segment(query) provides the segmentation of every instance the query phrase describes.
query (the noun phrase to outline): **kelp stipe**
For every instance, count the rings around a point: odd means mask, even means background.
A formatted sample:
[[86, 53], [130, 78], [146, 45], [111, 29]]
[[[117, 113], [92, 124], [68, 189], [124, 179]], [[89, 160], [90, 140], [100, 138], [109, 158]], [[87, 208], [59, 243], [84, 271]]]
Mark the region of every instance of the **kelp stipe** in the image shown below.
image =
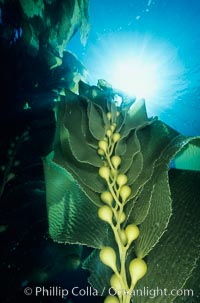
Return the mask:
[[[105, 302], [110, 303], [114, 300], [117, 302], [130, 302], [131, 297], [130, 295], [138, 280], [144, 276], [147, 270], [146, 264], [141, 258], [136, 258], [129, 262], [129, 269], [131, 280], [130, 285], [128, 284], [126, 270], [126, 265], [127, 253], [133, 241], [136, 240], [139, 235], [139, 228], [134, 224], [130, 224], [123, 228], [122, 225], [126, 219], [126, 215], [124, 211], [125, 206], [131, 193], [131, 187], [127, 185], [128, 179], [126, 175], [120, 173], [121, 158], [116, 153], [116, 145], [120, 140], [121, 136], [119, 132], [115, 132], [115, 129], [119, 129], [118, 120], [121, 112], [115, 110], [107, 113], [106, 115], [108, 120], [107, 127], [105, 124], [105, 135], [103, 139], [98, 142], [98, 153], [102, 159], [102, 165], [99, 170], [99, 175], [106, 181], [107, 190], [101, 194], [101, 199], [106, 205], [101, 206], [98, 211], [99, 218], [109, 224], [112, 230], [117, 246], [117, 253], [111, 246], [103, 247], [100, 252], [100, 258], [103, 263], [112, 269], [113, 273], [109, 283], [117, 295], [118, 298], [108, 295], [105, 300]], [[119, 260], [119, 264], [117, 267], [117, 263], [116, 252]]]
[[[200, 194], [197, 184], [199, 180], [199, 172], [194, 173], [182, 171], [177, 172], [169, 171], [169, 164], [172, 158], [184, 147], [189, 143], [199, 146], [200, 138], [184, 137], [157, 119], [148, 119], [146, 112], [144, 100], [120, 107], [115, 104], [112, 91], [106, 91], [81, 83], [79, 96], [66, 91], [66, 95], [61, 102], [57, 104], [57, 129], [55, 139], [54, 151], [44, 161], [44, 165], [47, 194], [47, 204], [49, 224], [49, 234], [56, 241], [66, 243], [86, 245], [95, 249], [84, 262], [83, 267], [90, 271], [89, 283], [100, 293], [107, 294], [105, 302], [118, 302], [129, 303], [134, 297], [134, 303], [148, 302], [148, 296], [131, 297], [133, 288], [149, 287], [153, 288], [152, 282], [156, 281], [156, 286], [163, 289], [182, 288], [196, 266], [196, 262], [199, 257], [198, 240], [199, 222], [199, 211], [196, 197]], [[185, 183], [193, 187], [192, 210], [187, 204], [189, 190]], [[109, 292], [110, 288], [119, 290], [114, 297]], [[158, 296], [152, 300], [160, 303], [163, 299]], [[168, 269], [172, 267], [179, 269], [174, 271], [172, 276]], [[166, 298], [169, 303], [174, 301], [175, 296]], [[187, 211], [190, 215], [185, 217], [182, 211]], [[176, 255], [172, 252], [176, 248]], [[169, 251], [167, 257], [165, 251]]]

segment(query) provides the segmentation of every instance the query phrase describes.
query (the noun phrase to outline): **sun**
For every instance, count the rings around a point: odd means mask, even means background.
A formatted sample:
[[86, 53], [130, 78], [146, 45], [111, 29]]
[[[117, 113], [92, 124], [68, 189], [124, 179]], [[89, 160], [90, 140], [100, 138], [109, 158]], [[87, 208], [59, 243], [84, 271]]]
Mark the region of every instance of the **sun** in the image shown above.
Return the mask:
[[127, 58], [118, 62], [114, 63], [113, 75], [111, 75], [111, 81], [114, 86], [119, 88], [130, 95], [134, 95], [138, 98], [142, 98], [149, 99], [153, 97], [158, 89], [161, 85], [156, 69], [156, 65], [152, 63], [146, 63], [142, 60], [135, 58]]
[[97, 83], [98, 79], [104, 79], [110, 83], [115, 89], [119, 89], [130, 95], [134, 95], [138, 99], [145, 98], [147, 108], [150, 114], [159, 114], [162, 109], [172, 105], [177, 97], [177, 94], [185, 88], [187, 84], [183, 76], [185, 71], [182, 63], [180, 62], [177, 49], [165, 41], [157, 40], [149, 35], [143, 35], [134, 33], [114, 34], [110, 35], [105, 35], [94, 45], [87, 50], [87, 55], [86, 66], [90, 73], [90, 83], [93, 84]]

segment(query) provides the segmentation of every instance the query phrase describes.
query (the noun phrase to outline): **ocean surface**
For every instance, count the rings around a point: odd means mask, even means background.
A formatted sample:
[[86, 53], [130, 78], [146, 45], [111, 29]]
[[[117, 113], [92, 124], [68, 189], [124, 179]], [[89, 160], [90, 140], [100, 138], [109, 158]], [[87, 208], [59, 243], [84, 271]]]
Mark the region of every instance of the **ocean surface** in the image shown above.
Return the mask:
[[139, 98], [145, 98], [149, 116], [156, 116], [177, 130], [186, 135], [200, 135], [200, 90], [199, 86], [200, 80], [200, 0], [128, 0], [122, 1], [106, 0], [102, 1], [92, 0], [89, 9], [91, 28], [86, 46], [80, 44], [79, 34], [76, 34], [66, 48], [76, 54], [86, 67], [89, 73], [89, 84], [96, 84], [98, 79], [104, 78], [115, 87], [119, 88]]

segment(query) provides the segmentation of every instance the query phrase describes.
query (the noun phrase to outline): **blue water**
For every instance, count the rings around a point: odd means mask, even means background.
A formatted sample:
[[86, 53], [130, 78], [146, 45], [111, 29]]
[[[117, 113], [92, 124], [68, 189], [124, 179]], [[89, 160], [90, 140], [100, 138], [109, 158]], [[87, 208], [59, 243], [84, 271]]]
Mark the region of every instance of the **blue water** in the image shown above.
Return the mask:
[[[165, 122], [182, 133], [188, 135], [195, 135], [200, 134], [200, 34], [200, 0], [120, 0], [116, 1], [112, 0], [92, 0], [89, 8], [91, 28], [90, 33], [86, 46], [81, 45], [78, 33], [72, 40], [66, 48], [75, 53], [80, 59], [89, 71], [89, 80], [90, 84], [96, 84], [99, 78], [107, 79], [114, 87], [125, 81], [125, 86], [120, 88], [126, 90], [126, 85], [133, 77], [132, 92], [134, 95], [134, 82], [137, 82], [139, 76], [143, 80], [139, 92], [136, 88], [135, 96], [146, 98], [146, 105], [149, 116], [156, 115]], [[118, 65], [127, 65], [132, 69], [126, 82], [126, 75], [120, 72]], [[149, 66], [151, 70], [154, 69], [154, 75], [150, 75], [146, 78]], [[134, 62], [140, 62], [139, 69], [134, 67], [131, 60]], [[145, 91], [147, 83], [153, 91]], [[133, 69], [137, 75], [132, 75]]]

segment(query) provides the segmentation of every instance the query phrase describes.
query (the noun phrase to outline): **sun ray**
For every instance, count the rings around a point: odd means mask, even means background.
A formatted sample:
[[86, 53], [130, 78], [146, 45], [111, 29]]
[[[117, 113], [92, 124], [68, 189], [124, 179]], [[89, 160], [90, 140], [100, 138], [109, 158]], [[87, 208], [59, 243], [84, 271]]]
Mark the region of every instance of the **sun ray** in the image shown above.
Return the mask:
[[95, 45], [87, 50], [86, 66], [88, 67], [91, 77], [89, 80], [92, 84], [96, 84], [98, 79], [102, 78], [108, 81], [115, 88], [120, 89], [129, 94], [134, 95], [138, 98], [145, 98], [148, 111], [150, 115], [154, 114], [158, 114], [165, 109], [173, 104], [181, 93], [187, 86], [187, 82], [184, 77], [185, 71], [185, 67], [180, 61], [178, 54], [178, 50], [172, 45], [165, 41], [153, 39], [150, 34], [142, 35], [135, 33], [113, 33], [101, 36]]

